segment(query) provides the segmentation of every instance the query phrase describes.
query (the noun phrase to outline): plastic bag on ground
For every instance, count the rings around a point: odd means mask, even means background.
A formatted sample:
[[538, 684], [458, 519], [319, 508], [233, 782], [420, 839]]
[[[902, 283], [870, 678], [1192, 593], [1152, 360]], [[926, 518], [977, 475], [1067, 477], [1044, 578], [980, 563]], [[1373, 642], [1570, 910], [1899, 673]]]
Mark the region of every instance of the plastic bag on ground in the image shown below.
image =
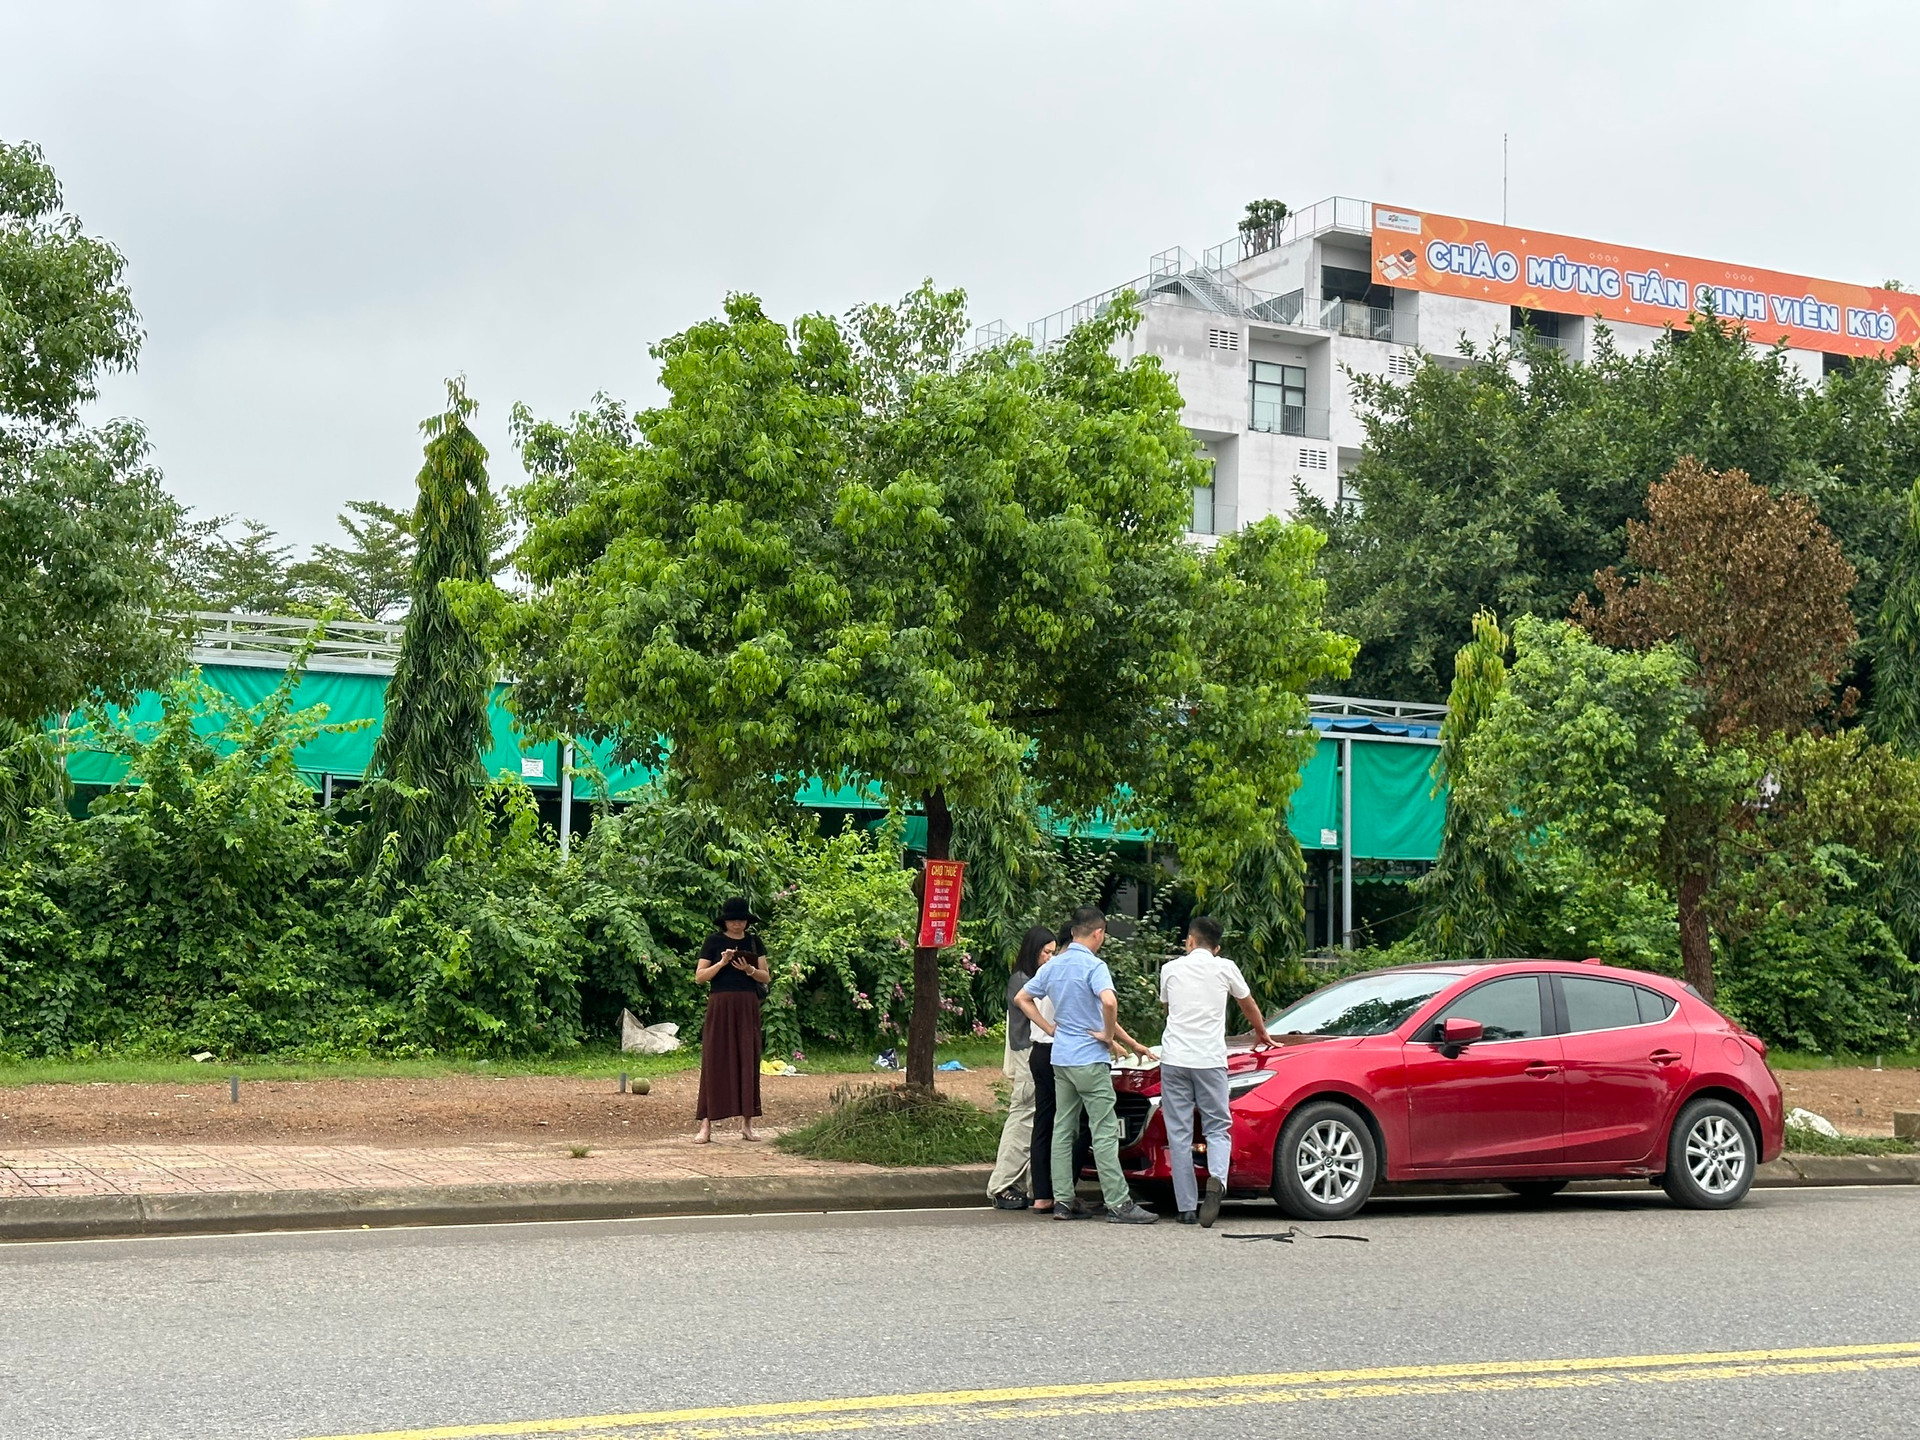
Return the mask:
[[643, 1025], [625, 1008], [621, 1013], [621, 1048], [623, 1052], [634, 1052], [646, 1054], [663, 1054], [679, 1049], [682, 1043], [678, 1037], [678, 1025], [669, 1021], [649, 1026]]

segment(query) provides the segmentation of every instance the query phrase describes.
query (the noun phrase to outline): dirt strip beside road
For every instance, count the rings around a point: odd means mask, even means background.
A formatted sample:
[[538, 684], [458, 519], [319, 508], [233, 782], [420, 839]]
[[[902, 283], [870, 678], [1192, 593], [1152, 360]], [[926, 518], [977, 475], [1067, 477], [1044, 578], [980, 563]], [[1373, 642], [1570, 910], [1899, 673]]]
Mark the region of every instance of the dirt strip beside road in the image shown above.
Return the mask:
[[[653, 1078], [648, 1096], [618, 1095], [614, 1079], [514, 1076], [242, 1082], [240, 1104], [231, 1104], [226, 1085], [68, 1084], [0, 1088], [0, 1146], [180, 1140], [225, 1144], [341, 1142], [411, 1146], [474, 1142], [563, 1143], [631, 1143], [689, 1133], [694, 1129], [699, 1072], [691, 1070]], [[775, 1127], [794, 1125], [826, 1110], [837, 1088], [898, 1079], [875, 1073], [761, 1077], [766, 1124]], [[992, 1106], [997, 1070], [940, 1073], [942, 1092]]]

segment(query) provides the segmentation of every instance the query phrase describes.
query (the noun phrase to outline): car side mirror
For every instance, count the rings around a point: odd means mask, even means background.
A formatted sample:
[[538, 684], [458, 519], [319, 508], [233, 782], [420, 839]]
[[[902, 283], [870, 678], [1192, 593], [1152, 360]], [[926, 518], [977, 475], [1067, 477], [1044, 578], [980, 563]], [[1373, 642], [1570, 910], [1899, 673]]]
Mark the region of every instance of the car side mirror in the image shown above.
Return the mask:
[[1456, 1017], [1446, 1019], [1442, 1024], [1440, 1042], [1442, 1051], [1450, 1056], [1459, 1054], [1466, 1046], [1483, 1038], [1484, 1028], [1480, 1021]]

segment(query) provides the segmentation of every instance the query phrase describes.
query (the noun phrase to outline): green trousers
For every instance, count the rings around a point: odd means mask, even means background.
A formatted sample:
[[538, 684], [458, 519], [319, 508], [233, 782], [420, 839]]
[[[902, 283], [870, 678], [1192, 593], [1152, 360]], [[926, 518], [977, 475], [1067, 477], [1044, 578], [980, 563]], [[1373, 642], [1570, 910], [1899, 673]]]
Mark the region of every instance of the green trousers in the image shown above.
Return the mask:
[[1132, 1202], [1132, 1195], [1118, 1158], [1120, 1131], [1110, 1070], [1104, 1062], [1070, 1066], [1055, 1066], [1056, 1108], [1052, 1139], [1052, 1163], [1055, 1193], [1060, 1204], [1073, 1198], [1075, 1176], [1073, 1150], [1083, 1109], [1088, 1118], [1094, 1158], [1106, 1205], [1110, 1211], [1121, 1210]]

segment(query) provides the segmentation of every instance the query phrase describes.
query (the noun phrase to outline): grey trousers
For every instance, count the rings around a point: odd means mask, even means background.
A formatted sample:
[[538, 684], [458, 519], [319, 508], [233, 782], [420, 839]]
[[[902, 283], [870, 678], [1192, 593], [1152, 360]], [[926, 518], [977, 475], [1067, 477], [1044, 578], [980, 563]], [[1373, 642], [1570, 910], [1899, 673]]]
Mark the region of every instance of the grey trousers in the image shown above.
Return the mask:
[[1198, 1185], [1191, 1157], [1195, 1112], [1198, 1108], [1207, 1149], [1208, 1174], [1226, 1184], [1231, 1160], [1231, 1124], [1228, 1090], [1228, 1071], [1224, 1068], [1197, 1069], [1163, 1064], [1161, 1068], [1161, 1111], [1168, 1138], [1169, 1157], [1177, 1208], [1181, 1213], [1197, 1209]]

